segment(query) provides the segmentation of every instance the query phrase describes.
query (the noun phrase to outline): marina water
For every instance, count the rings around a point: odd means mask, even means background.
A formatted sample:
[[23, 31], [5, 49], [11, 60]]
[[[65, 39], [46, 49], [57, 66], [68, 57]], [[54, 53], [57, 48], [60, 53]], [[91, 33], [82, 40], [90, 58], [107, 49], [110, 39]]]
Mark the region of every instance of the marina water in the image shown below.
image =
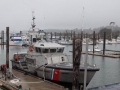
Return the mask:
[[[87, 87], [88, 88], [99, 86], [103, 86], [107, 84], [111, 84], [115, 83], [120, 82], [120, 59], [118, 58], [114, 58], [104, 57], [98, 56], [88, 55], [88, 63], [91, 65], [97, 64], [95, 65], [100, 68], [100, 71], [96, 72], [96, 73], [91, 81]], [[9, 59], [12, 59], [13, 57], [13, 53], [20, 52], [27, 52], [28, 48], [25, 47], [11, 46], [9, 48]], [[6, 46], [4, 46], [4, 50], [1, 46], [0, 51], [0, 64], [5, 63], [6, 61]], [[64, 53], [65, 53], [69, 56], [70, 60], [71, 63], [72, 61], [72, 53], [68, 51], [72, 51], [72, 47], [73, 46], [69, 45], [64, 49]], [[113, 44], [111, 45], [106, 45], [106, 49], [115, 50], [120, 50], [119, 45], [120, 44]], [[81, 63], [84, 63], [85, 58], [85, 54], [83, 54], [81, 58]], [[102, 46], [104, 45], [100, 44], [97, 46], [101, 49], [104, 47]], [[91, 49], [94, 47], [91, 45], [89, 45], [88, 48]], [[85, 45], [83, 45], [83, 51], [85, 51]], [[10, 60], [9, 62], [10, 68], [12, 68]]]

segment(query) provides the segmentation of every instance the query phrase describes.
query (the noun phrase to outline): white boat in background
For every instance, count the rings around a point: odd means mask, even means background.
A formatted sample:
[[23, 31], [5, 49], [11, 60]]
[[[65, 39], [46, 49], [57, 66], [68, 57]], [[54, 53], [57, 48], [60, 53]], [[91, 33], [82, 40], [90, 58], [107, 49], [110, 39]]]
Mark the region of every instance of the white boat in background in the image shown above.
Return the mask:
[[117, 44], [117, 40], [115, 39], [110, 40], [112, 41], [108, 41], [108, 44]]
[[116, 41], [117, 41], [118, 44], [120, 44], [120, 36], [118, 36]]
[[[95, 46], [94, 51], [97, 52], [101, 52], [102, 50], [97, 47], [99, 46]], [[89, 52], [93, 52], [93, 49], [88, 49]]]
[[[88, 45], [93, 45], [93, 43], [90, 39], [88, 42]], [[86, 39], [83, 39], [82, 44], [85, 45], [86, 45]]]
[[15, 33], [10, 35], [9, 44], [11, 46], [22, 46], [22, 38], [20, 33]]
[[65, 40], [63, 39], [61, 40], [59, 40], [58, 43], [64, 45], [72, 45], [73, 44], [72, 40], [66, 39]]
[[[98, 45], [99, 44], [103, 44], [105, 42], [101, 39], [99, 40], [97, 40]], [[107, 41], [106, 39], [105, 44], [108, 44], [108, 40]]]

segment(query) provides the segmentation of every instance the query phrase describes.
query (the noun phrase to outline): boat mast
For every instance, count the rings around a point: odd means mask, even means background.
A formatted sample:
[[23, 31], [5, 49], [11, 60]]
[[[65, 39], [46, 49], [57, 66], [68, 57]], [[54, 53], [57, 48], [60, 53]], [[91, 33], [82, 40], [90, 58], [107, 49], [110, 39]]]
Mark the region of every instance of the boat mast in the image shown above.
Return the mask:
[[[86, 37], [86, 55], [85, 62], [85, 66], [84, 70], [85, 68], [84, 73], [84, 90], [86, 90], [86, 86], [87, 76], [87, 64], [88, 52], [88, 39]], [[83, 22], [82, 24], [82, 32], [83, 30]], [[83, 13], [84, 13], [84, 6], [83, 8]], [[84, 14], [83, 14], [83, 18], [84, 18]]]
[[84, 19], [84, 6], [83, 8], [83, 14], [82, 19], [83, 17], [82, 24], [82, 28], [81, 29], [83, 33], [83, 29]]
[[110, 25], [112, 25], [111, 36], [111, 41], [112, 39], [112, 35], [113, 27], [115, 23], [116, 22], [110, 22]]
[[31, 24], [32, 28], [33, 32], [34, 30], [36, 25], [35, 24], [35, 20], [34, 11], [32, 11], [32, 17], [33, 23]]

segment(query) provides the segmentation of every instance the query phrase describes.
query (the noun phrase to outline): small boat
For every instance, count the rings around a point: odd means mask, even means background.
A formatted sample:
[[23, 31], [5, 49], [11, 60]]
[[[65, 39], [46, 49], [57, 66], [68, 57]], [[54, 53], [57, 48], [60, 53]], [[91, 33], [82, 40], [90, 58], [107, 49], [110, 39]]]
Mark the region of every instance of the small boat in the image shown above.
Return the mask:
[[[98, 48], [98, 47], [97, 45], [94, 49], [95, 52], [101, 52], [102, 50]], [[88, 49], [89, 52], [93, 52], [93, 49]]]
[[115, 39], [110, 40], [112, 41], [108, 41], [108, 44], [117, 44], [117, 40]]
[[21, 33], [15, 33], [10, 35], [9, 44], [11, 46], [22, 46], [22, 38], [20, 34]]
[[[72, 83], [73, 81], [73, 65], [69, 60], [68, 56], [65, 54], [63, 54], [63, 53], [65, 46], [61, 45], [60, 44], [51, 42], [38, 41], [31, 47], [33, 48], [29, 47], [29, 51], [28, 49], [27, 53], [23, 53], [23, 54], [18, 52], [17, 55], [19, 55], [19, 57], [16, 61], [15, 57], [11, 60], [12, 64], [12, 68], [14, 68], [22, 70], [33, 74], [38, 76], [39, 77], [49, 80], [59, 82], [68, 83]], [[99, 67], [98, 69], [95, 65], [87, 65], [87, 74], [88, 72], [87, 79], [87, 86], [91, 80], [96, 72], [99, 71]], [[84, 77], [85, 65], [81, 64], [83, 65], [80, 65], [80, 75], [79, 84], [83, 84], [84, 82]]]
[[60, 44], [65, 45], [72, 45], [72, 40], [66, 39], [65, 40], [63, 39], [57, 42]]
[[[103, 44], [105, 42], [102, 40], [97, 40], [98, 45], [99, 44]], [[108, 40], [107, 41], [106, 39], [105, 44], [108, 44]]]

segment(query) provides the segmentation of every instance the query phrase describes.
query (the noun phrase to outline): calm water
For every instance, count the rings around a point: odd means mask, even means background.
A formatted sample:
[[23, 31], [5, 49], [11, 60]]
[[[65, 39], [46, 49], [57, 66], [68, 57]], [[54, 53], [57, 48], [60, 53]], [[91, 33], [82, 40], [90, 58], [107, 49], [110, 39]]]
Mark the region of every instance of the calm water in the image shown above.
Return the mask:
[[[96, 73], [91, 81], [88, 86], [90, 89], [90, 87], [101, 86], [108, 84], [110, 84], [120, 82], [120, 59], [118, 58], [111, 58], [96, 56], [89, 55], [88, 58], [88, 63], [92, 65], [95, 64], [100, 68], [100, 69], [101, 70]], [[20, 52], [26, 52], [27, 50], [27, 48], [26, 48], [11, 46], [9, 50], [10, 50], [10, 53], [9, 58], [11, 59], [13, 57], [13, 53]], [[6, 53], [6, 45], [2, 50], [0, 46], [0, 64], [3, 63], [5, 63]], [[119, 50], [120, 50], [119, 46], [120, 46], [119, 44], [115, 44], [111, 45], [106, 45], [106, 49]], [[72, 46], [69, 45], [68, 47], [67, 45], [64, 51], [64, 53], [67, 53], [69, 55], [70, 59], [71, 62], [72, 60], [71, 55], [73, 54], [70, 52], [68, 52], [72, 50]], [[85, 55], [82, 55], [82, 56], [81, 60], [84, 61]], [[102, 49], [103, 47], [103, 46], [99, 44], [98, 47]], [[85, 45], [83, 45], [83, 51], [85, 51]], [[91, 46], [90, 44], [88, 48], [92, 49], [92, 45]], [[11, 61], [10, 63], [10, 69], [11, 67]]]

